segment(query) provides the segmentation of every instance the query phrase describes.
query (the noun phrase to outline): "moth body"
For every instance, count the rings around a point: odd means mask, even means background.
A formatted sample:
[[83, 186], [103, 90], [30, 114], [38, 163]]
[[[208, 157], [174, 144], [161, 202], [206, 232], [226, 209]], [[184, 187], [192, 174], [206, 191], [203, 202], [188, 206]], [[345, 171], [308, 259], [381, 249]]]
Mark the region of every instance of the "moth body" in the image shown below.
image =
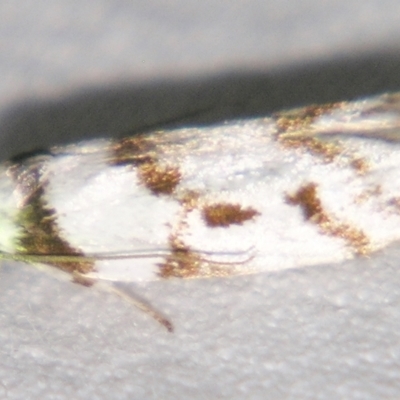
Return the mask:
[[45, 262], [74, 275], [96, 280], [126, 281], [227, 276], [339, 262], [351, 258], [369, 255], [400, 239], [400, 193], [399, 94], [390, 94], [357, 102], [314, 106], [278, 113], [268, 118], [236, 121], [206, 128], [192, 128], [156, 132], [115, 140], [102, 139], [51, 149], [48, 154], [3, 163], [0, 168], [0, 249], [4, 258], [12, 258]]

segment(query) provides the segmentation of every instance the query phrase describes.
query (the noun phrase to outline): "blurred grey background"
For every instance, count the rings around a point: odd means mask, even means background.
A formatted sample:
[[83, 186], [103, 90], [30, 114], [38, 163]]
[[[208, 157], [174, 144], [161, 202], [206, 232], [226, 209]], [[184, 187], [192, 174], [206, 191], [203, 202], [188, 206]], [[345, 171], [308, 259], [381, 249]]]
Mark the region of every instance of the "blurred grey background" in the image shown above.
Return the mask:
[[[226, 120], [264, 115], [282, 108], [361, 97], [400, 89], [400, 3], [395, 1], [311, 0], [299, 2], [292, 0], [194, 1], [26, 0], [0, 3], [0, 158], [4, 159], [17, 154], [82, 139], [117, 136], [161, 128], [218, 123]], [[4, 262], [0, 271], [0, 399], [184, 399], [293, 399], [391, 399], [400, 397], [400, 278], [397, 245], [373, 257], [346, 263], [229, 280], [177, 281], [131, 285], [127, 287], [167, 314], [177, 329], [171, 336], [149, 318], [110, 295], [56, 280], [24, 264]]]

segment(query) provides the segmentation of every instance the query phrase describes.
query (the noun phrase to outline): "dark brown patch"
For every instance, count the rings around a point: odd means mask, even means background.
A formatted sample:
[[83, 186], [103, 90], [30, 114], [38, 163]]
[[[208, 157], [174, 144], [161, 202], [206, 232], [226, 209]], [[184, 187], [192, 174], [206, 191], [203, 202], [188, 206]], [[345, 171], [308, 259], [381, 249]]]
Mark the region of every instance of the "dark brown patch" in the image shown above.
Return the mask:
[[299, 190], [295, 194], [286, 196], [286, 199], [289, 204], [295, 205], [299, 205], [302, 209], [304, 216], [306, 220], [311, 220], [316, 223], [322, 223], [328, 221], [328, 218], [325, 214], [320, 200], [317, 194], [317, 185], [314, 183], [309, 183], [297, 189]]
[[300, 133], [286, 134], [279, 135], [277, 139], [280, 144], [286, 148], [301, 149], [308, 151], [310, 154], [321, 157], [326, 162], [332, 162], [337, 157], [343, 155], [344, 160], [346, 160], [352, 169], [353, 168], [360, 175], [367, 173], [370, 167], [366, 159], [354, 154], [345, 155], [345, 149], [341, 143], [324, 140], [318, 137], [308, 135]]
[[157, 195], [163, 194], [166, 195], [171, 195], [181, 180], [181, 174], [178, 167], [163, 165], [158, 161], [155, 142], [150, 139], [148, 135], [139, 135], [134, 137], [122, 139], [115, 143], [113, 147], [113, 157], [111, 161], [111, 165], [132, 165], [137, 167], [140, 181], [150, 190]]
[[[199, 207], [201, 202], [199, 192], [187, 191], [180, 195], [179, 201], [183, 207], [180, 217], [169, 238], [169, 244], [170, 252], [163, 263], [159, 264], [160, 271], [159, 276], [163, 278], [177, 277], [176, 278], [224, 277], [238, 274], [240, 271], [237, 266], [242, 262], [218, 262], [207, 259], [201, 251], [192, 251], [184, 242], [182, 236], [188, 227], [187, 218], [188, 214]], [[250, 209], [243, 210], [238, 206], [236, 217], [237, 223], [242, 223], [244, 220], [249, 219], [259, 213], [254, 210]], [[242, 211], [242, 215], [239, 222], [238, 217]], [[233, 216], [228, 220], [232, 221]]]
[[113, 148], [113, 157], [110, 161], [110, 165], [133, 165], [138, 166], [147, 163], [152, 162], [156, 160], [155, 147], [154, 143], [150, 140], [149, 140], [147, 135], [138, 135], [136, 136], [122, 139], [114, 143]]
[[345, 240], [353, 247], [356, 253], [364, 255], [370, 253], [370, 243], [368, 238], [363, 231], [353, 227], [348, 224], [337, 221], [326, 213], [318, 196], [317, 189], [317, 185], [314, 183], [309, 183], [299, 188], [299, 189], [295, 194], [286, 196], [286, 200], [289, 204], [301, 206], [305, 219], [319, 226], [323, 234], [331, 236], [343, 238]]
[[[54, 210], [49, 208], [45, 203], [43, 196], [44, 190], [42, 185], [38, 184], [32, 191], [26, 202], [22, 207], [18, 216], [17, 223], [22, 227], [22, 233], [20, 237], [18, 246], [21, 254], [29, 256], [30, 255], [38, 256], [42, 255], [55, 256], [54, 260], [47, 262], [69, 273], [76, 272], [82, 274], [90, 272], [94, 270], [94, 266], [93, 261], [88, 260], [84, 262], [84, 254], [71, 247], [66, 241], [62, 239], [56, 223], [56, 215]], [[82, 257], [82, 261], [63, 261], [61, 257], [73, 256]], [[58, 256], [60, 260], [55, 260]]]
[[175, 167], [165, 166], [160, 165], [156, 162], [150, 161], [151, 162], [146, 162], [138, 166], [138, 172], [139, 178], [144, 185], [156, 195], [162, 194], [167, 195], [171, 195], [180, 182], [181, 176], [179, 169]]
[[329, 104], [317, 105], [312, 105], [302, 108], [295, 109], [281, 112], [274, 114], [278, 128], [280, 132], [292, 132], [302, 130], [307, 127], [317, 118], [322, 115], [327, 113], [332, 110], [340, 107], [343, 103], [327, 103]]
[[343, 148], [339, 144], [327, 141], [325, 141], [315, 137], [296, 135], [281, 135], [278, 139], [281, 144], [287, 148], [302, 148], [308, 150], [312, 154], [319, 156], [322, 156], [325, 161], [330, 162], [339, 155], [343, 152]]
[[356, 170], [360, 175], [365, 174], [370, 168], [370, 166], [367, 161], [363, 158], [357, 157], [352, 160], [350, 164], [352, 168]]
[[[278, 129], [277, 139], [285, 148], [297, 148], [306, 150], [311, 154], [321, 157], [327, 162], [332, 162], [338, 156], [344, 153], [344, 147], [340, 142], [327, 140], [313, 135], [313, 131], [309, 129], [314, 120], [324, 114], [328, 113], [333, 110], [342, 107], [343, 103], [335, 103], [320, 105], [313, 105], [308, 107], [286, 111], [275, 114], [276, 122]], [[369, 168], [369, 164], [365, 159], [355, 155], [349, 155], [347, 159], [351, 167], [361, 174], [368, 172]]]
[[245, 221], [253, 219], [256, 216], [261, 215], [258, 211], [250, 207], [244, 208], [240, 204], [220, 203], [209, 205], [205, 206], [202, 210], [202, 216], [204, 220], [209, 227], [227, 227], [233, 224], [240, 225], [244, 223]]
[[184, 243], [175, 237], [171, 236], [169, 240], [171, 252], [166, 258], [165, 262], [159, 265], [160, 269], [159, 276], [163, 278], [169, 278], [173, 277], [182, 278], [188, 278], [200, 276], [201, 265], [202, 261], [199, 255], [190, 251], [184, 244]]
[[196, 252], [191, 250], [176, 236], [171, 235], [169, 240], [171, 252], [166, 258], [164, 263], [159, 264], [160, 271], [158, 275], [162, 278], [197, 278], [220, 277], [225, 277], [235, 275], [241, 272], [237, 267], [238, 263], [227, 263], [210, 261], [202, 257], [200, 252]]
[[329, 163], [344, 150], [338, 143], [326, 141], [314, 136], [306, 135], [309, 131], [309, 127], [315, 119], [332, 110], [340, 107], [343, 103], [332, 103], [321, 105], [313, 105], [306, 107], [282, 112], [275, 114], [276, 122], [278, 129], [278, 133], [277, 137], [279, 142], [284, 146], [288, 148], [300, 148], [308, 150], [312, 154], [322, 157]]

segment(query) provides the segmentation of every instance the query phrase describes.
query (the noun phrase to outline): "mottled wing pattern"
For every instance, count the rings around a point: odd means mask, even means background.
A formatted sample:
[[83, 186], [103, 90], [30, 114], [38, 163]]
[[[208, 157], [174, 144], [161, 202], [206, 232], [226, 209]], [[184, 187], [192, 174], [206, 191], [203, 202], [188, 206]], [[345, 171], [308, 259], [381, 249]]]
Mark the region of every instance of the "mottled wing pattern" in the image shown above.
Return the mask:
[[335, 262], [368, 255], [400, 239], [400, 201], [399, 94], [388, 94], [366, 100], [312, 106], [276, 113], [269, 118], [235, 121], [211, 127], [161, 131], [115, 140], [97, 140], [51, 149], [48, 155], [25, 158], [4, 163], [0, 172], [1, 197], [0, 216], [3, 228], [0, 239], [3, 257], [51, 264], [69, 273], [84, 283], [97, 279], [130, 281], [173, 277], [186, 278], [226, 276]]

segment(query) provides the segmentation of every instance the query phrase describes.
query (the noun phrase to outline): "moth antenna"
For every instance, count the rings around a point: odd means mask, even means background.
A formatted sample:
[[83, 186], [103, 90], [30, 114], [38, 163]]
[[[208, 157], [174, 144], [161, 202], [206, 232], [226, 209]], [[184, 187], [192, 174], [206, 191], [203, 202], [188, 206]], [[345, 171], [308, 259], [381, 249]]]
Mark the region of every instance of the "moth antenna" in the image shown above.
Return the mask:
[[48, 263], [55, 262], [93, 262], [101, 260], [114, 260], [123, 259], [146, 258], [153, 258], [167, 255], [169, 250], [156, 250], [157, 251], [131, 253], [127, 254], [116, 254], [112, 253], [104, 254], [92, 254], [88, 255], [80, 254], [43, 254], [21, 253], [14, 253], [0, 252], [0, 259], [7, 260], [20, 261], [33, 263], [36, 262]]
[[[235, 252], [208, 252], [198, 251], [194, 251], [192, 252], [197, 253], [200, 255], [200, 259], [201, 261], [210, 263], [210, 262], [222, 265], [239, 265], [244, 264], [252, 260], [253, 260], [256, 255], [254, 252], [255, 251], [251, 252], [249, 251], [254, 250], [252, 245], [252, 247], [247, 250], [243, 251]], [[239, 255], [243, 254], [247, 256], [247, 257], [242, 260], [236, 261], [224, 261], [212, 260], [208, 259], [202, 255], [214, 255], [227, 256]]]
[[[0, 251], [0, 259], [26, 262], [31, 263], [40, 262], [44, 263], [59, 262], [92, 262], [104, 260], [116, 260], [142, 258], [153, 258], [166, 256], [170, 253], [170, 249], [157, 249], [148, 251], [123, 254], [119, 253], [93, 254], [86, 255], [82, 254], [44, 254], [22, 253], [11, 253]], [[240, 252], [213, 252], [209, 251], [193, 250], [192, 253], [197, 253], [204, 262], [212, 262], [205, 257], [208, 255], [231, 255], [248, 254], [248, 250]], [[233, 261], [229, 262], [217, 261], [213, 261], [225, 265], [232, 265], [245, 263], [253, 259], [255, 255], [250, 253], [249, 256], [242, 261]], [[181, 253], [185, 253], [184, 248]]]

